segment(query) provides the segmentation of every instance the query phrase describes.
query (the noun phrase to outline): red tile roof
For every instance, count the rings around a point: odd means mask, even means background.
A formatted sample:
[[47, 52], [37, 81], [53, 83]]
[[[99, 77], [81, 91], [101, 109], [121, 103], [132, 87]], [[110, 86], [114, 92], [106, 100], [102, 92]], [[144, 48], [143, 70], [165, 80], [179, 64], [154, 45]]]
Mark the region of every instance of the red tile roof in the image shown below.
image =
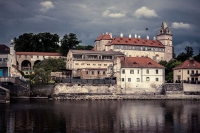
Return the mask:
[[164, 48], [164, 46], [160, 41], [156, 40], [140, 39], [142, 38], [138, 39], [140, 38], [130, 38], [122, 37], [119, 37], [112, 39], [112, 41], [106, 44], [107, 46], [112, 45], [129, 45], [138, 46], [142, 46], [157, 47]]
[[200, 69], [200, 63], [192, 59], [191, 60], [187, 60], [185, 61], [181, 64], [174, 68], [173, 69], [173, 70], [180, 69]]
[[16, 55], [35, 55], [48, 56], [63, 56], [59, 53], [53, 52], [16, 52]]
[[150, 58], [146, 57], [121, 57], [121, 67], [124, 68], [163, 68], [165, 67], [161, 65], [156, 62]]
[[112, 40], [111, 36], [108, 34], [103, 34], [99, 36], [95, 41], [106, 40]]

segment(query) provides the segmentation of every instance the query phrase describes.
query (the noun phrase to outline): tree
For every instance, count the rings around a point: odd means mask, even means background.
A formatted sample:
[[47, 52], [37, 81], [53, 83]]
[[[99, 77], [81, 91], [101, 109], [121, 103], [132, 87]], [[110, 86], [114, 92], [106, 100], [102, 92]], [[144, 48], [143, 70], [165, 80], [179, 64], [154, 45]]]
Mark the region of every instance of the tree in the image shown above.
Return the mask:
[[75, 49], [78, 45], [78, 44], [82, 42], [83, 41], [79, 40], [78, 39], [76, 36], [76, 34], [72, 33], [71, 32], [68, 36], [66, 33], [61, 41], [61, 45], [60, 52], [63, 56], [66, 56], [69, 50], [71, 49]]
[[183, 52], [179, 54], [176, 59], [182, 62], [183, 62], [188, 59], [187, 55]]
[[194, 52], [192, 47], [188, 46], [185, 47], [186, 55], [188, 58], [194, 57], [193, 56], [193, 52]]
[[17, 38], [15, 36], [14, 40], [15, 46], [15, 50], [18, 52], [54, 52], [58, 51], [58, 50], [60, 46], [58, 44], [59, 40], [59, 36], [56, 34], [52, 34], [48, 32], [43, 33], [36, 34], [30, 33], [25, 33]]
[[60, 71], [60, 69], [66, 68], [66, 63], [64, 59], [60, 58], [58, 59], [46, 59], [38, 63], [34, 66], [34, 70], [36, 68], [41, 68], [45, 70], [46, 71], [48, 71], [49, 70], [53, 72]]
[[171, 82], [173, 79], [173, 68], [174, 68], [182, 63], [180, 62], [182, 61], [178, 61], [176, 60], [172, 59], [168, 62], [164, 61], [160, 61], [159, 64], [165, 67], [165, 79], [167, 82]]
[[93, 48], [93, 46], [89, 45], [87, 46], [79, 45], [74, 49], [79, 50], [92, 50]]

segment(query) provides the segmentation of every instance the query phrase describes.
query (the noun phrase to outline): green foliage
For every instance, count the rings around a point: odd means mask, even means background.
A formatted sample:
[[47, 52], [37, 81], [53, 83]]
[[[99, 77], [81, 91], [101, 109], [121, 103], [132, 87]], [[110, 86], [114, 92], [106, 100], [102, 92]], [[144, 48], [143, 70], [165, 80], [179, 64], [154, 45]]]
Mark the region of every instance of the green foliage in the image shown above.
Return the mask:
[[86, 46], [79, 45], [74, 49], [79, 50], [92, 50], [93, 48], [94, 47], [90, 45]]
[[15, 50], [18, 52], [54, 52], [58, 51], [59, 47], [58, 43], [59, 41], [59, 36], [56, 34], [52, 34], [48, 32], [46, 32], [44, 33], [35, 34], [31, 33], [25, 33], [17, 38], [15, 36], [14, 40], [15, 46]]
[[200, 51], [199, 54], [193, 57], [194, 59], [195, 60], [199, 62], [200, 62]]
[[51, 70], [49, 71], [55, 72], [56, 71], [60, 71], [60, 69], [62, 69], [66, 68], [66, 63], [63, 58], [58, 58], [60, 59], [46, 59], [38, 63], [33, 67], [36, 68], [41, 68], [45, 70], [46, 71]]
[[193, 54], [194, 52], [192, 47], [186, 46], [185, 48], [185, 52], [181, 52], [177, 57], [176, 59], [182, 62], [183, 62], [188, 59], [193, 57]]
[[79, 39], [75, 36], [77, 35], [73, 33], [68, 34], [70, 35], [67, 34], [66, 33], [61, 41], [61, 45], [60, 52], [63, 56], [66, 56], [70, 48], [71, 49], [75, 49], [78, 45], [78, 44], [82, 42], [81, 40], [77, 40]]
[[166, 61], [160, 61], [159, 64], [165, 67], [165, 80], [168, 81], [168, 82], [173, 80], [173, 68], [174, 68], [182, 63], [183, 62], [179, 61], [173, 59], [168, 62]]
[[44, 84], [48, 84], [49, 80], [50, 82], [51, 76], [51, 71], [50, 70], [46, 71], [42, 68], [35, 68], [34, 71], [35, 74], [34, 75], [33, 82], [37, 85]]

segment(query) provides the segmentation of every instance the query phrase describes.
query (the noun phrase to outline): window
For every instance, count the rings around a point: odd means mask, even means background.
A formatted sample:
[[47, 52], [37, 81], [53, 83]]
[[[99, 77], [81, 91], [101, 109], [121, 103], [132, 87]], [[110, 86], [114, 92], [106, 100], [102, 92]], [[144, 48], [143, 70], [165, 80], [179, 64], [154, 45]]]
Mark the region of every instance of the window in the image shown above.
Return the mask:
[[79, 63], [75, 63], [75, 65], [79, 65]]
[[150, 81], [150, 78], [148, 77], [146, 77], [146, 81]]
[[138, 73], [139, 75], [139, 71], [138, 69]]
[[156, 74], [158, 74], [158, 70], [156, 70]]
[[121, 81], [124, 82], [124, 78], [121, 78]]
[[21, 55], [19, 55], [19, 58], [21, 58]]
[[25, 58], [27, 58], [27, 55], [25, 55]]
[[96, 72], [99, 74], [100, 74], [100, 71]]
[[189, 75], [189, 70], [187, 72]]
[[96, 64], [93, 64], [93, 66], [96, 66]]
[[91, 64], [86, 64], [89, 66]]
[[3, 62], [7, 62], [8, 60], [8, 58], [3, 58]]
[[149, 74], [149, 69], [147, 69], [146, 72], [146, 74]]
[[134, 70], [130, 70], [130, 74], [134, 74]]
[[103, 71], [103, 75], [105, 75], [105, 71]]
[[81, 65], [84, 65], [84, 63], [81, 63]]
[[194, 70], [192, 70], [192, 74], [194, 74]]
[[2, 58], [0, 58], [0, 62], [2, 62]]
[[101, 66], [101, 64], [98, 64], [98, 66]]
[[86, 71], [86, 74], [88, 74], [88, 71]]
[[198, 74], [198, 70], [196, 70], [196, 74]]
[[128, 82], [131, 82], [131, 78], [128, 78]]
[[31, 58], [33, 58], [33, 55], [31, 55]]
[[137, 82], [140, 82], [140, 78], [137, 78]]
[[122, 74], [125, 74], [125, 70], [123, 68], [122, 70]]
[[94, 71], [92, 71], [92, 75], [94, 75]]
[[104, 66], [107, 66], [107, 64], [104, 64]]
[[39, 58], [39, 56], [36, 57]]
[[159, 81], [159, 79], [157, 78], [154, 80]]

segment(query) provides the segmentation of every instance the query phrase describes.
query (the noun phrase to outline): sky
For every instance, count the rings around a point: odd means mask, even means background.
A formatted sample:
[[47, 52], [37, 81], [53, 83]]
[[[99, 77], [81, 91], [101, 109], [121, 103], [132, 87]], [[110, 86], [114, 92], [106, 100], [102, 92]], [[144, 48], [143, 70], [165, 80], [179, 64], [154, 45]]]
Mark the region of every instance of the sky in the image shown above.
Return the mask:
[[187, 46], [193, 47], [195, 55], [199, 53], [200, 47], [200, 0], [189, 0], [191, 1], [183, 0], [50, 0], [0, 0], [0, 44], [5, 44], [9, 46], [11, 40], [15, 37], [17, 37], [25, 33], [33, 33], [35, 34], [43, 32], [49, 32], [53, 34], [58, 34], [61, 40], [65, 34], [74, 33], [76, 34], [78, 39], [82, 41], [81, 45], [93, 45], [96, 38], [102, 34], [108, 32], [113, 34], [113, 37], [119, 37], [121, 32], [126, 38], [130, 33], [134, 38], [135, 34], [142, 36], [140, 38], [146, 38], [147, 34], [152, 39], [157, 35], [162, 22], [165, 21], [168, 25], [173, 35], [173, 40], [174, 50], [177, 56], [180, 53], [186, 51], [183, 49]]

